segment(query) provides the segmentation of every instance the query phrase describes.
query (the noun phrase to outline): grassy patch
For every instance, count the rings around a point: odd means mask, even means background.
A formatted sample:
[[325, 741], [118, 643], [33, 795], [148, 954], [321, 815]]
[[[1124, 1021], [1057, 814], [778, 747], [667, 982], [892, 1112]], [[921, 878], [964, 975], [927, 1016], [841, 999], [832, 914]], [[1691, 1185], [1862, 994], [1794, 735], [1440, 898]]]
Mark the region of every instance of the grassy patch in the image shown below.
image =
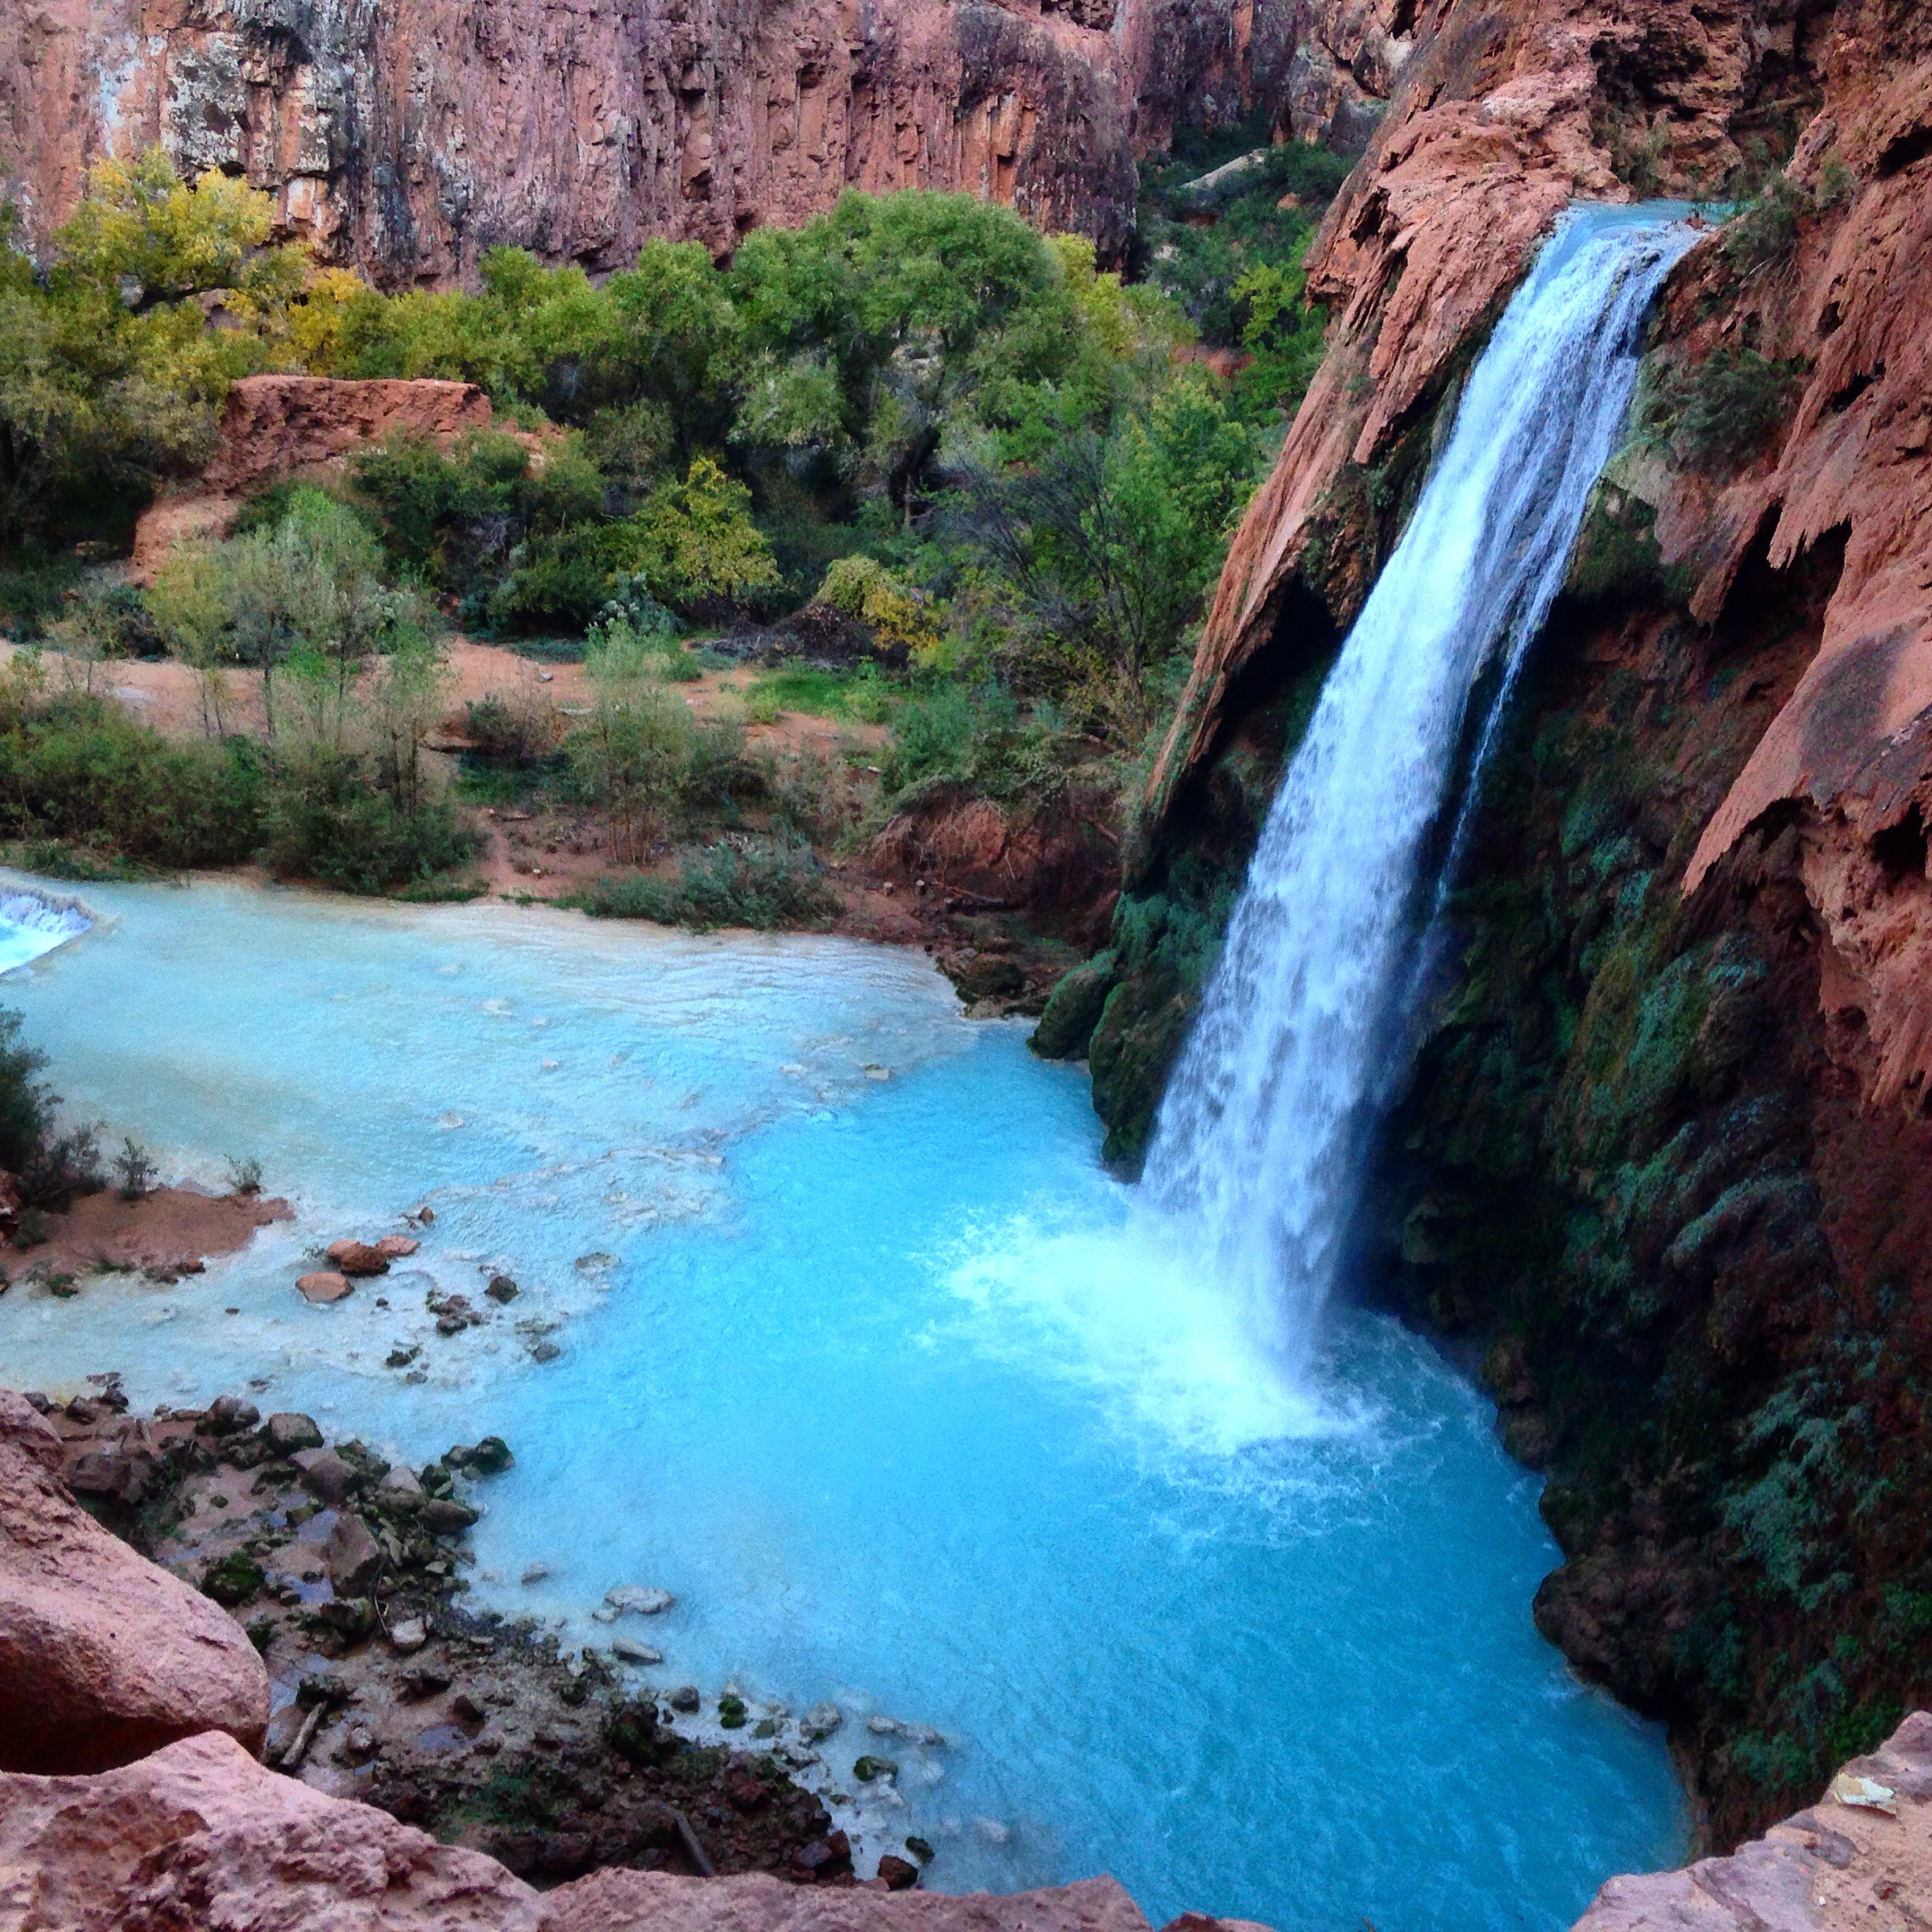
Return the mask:
[[885, 722], [902, 698], [885, 680], [870, 669], [849, 674], [820, 668], [788, 668], [766, 674], [754, 684], [748, 701], [753, 717], [758, 718], [761, 699], [769, 703], [774, 712], [788, 710], [822, 717], [874, 724]]

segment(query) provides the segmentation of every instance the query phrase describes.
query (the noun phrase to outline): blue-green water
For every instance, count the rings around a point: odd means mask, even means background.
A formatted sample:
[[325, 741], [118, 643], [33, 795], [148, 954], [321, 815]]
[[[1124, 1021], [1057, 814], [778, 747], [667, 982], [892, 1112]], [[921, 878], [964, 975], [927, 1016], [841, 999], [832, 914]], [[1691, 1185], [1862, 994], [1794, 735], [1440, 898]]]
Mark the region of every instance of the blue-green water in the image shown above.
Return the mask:
[[[254, 1154], [300, 1219], [177, 1287], [93, 1277], [71, 1301], [18, 1288], [0, 1302], [0, 1380], [54, 1387], [117, 1369], [138, 1402], [186, 1402], [242, 1387], [415, 1459], [494, 1431], [518, 1452], [475, 1534], [480, 1597], [565, 1621], [571, 1642], [609, 1642], [586, 1613], [614, 1583], [664, 1586], [680, 1600], [665, 1616], [616, 1626], [667, 1652], [658, 1683], [725, 1682], [799, 1709], [829, 1695], [852, 1714], [826, 1751], [835, 1774], [868, 1747], [899, 1758], [903, 1807], [851, 1785], [865, 1856], [920, 1831], [939, 1848], [927, 1882], [955, 1890], [1114, 1872], [1155, 1920], [1189, 1906], [1316, 1932], [1566, 1926], [1607, 1874], [1674, 1861], [1685, 1827], [1659, 1735], [1576, 1684], [1530, 1625], [1530, 1597], [1557, 1556], [1534, 1511], [1536, 1485], [1496, 1447], [1487, 1406], [1425, 1345], [1377, 1317], [1343, 1314], [1311, 1387], [1282, 1387], [1219, 1294], [1137, 1249], [1123, 1190], [1103, 1174], [1084, 1076], [1029, 1057], [1020, 1025], [973, 1024], [921, 958], [836, 941], [691, 938], [507, 907], [403, 909], [211, 885], [84, 889], [99, 923], [0, 985], [77, 1111], [152, 1142], [169, 1168], [219, 1182], [223, 1156]], [[421, 1255], [336, 1307], [309, 1308], [292, 1289], [307, 1252], [343, 1233], [376, 1235], [425, 1199], [436, 1210]], [[464, 1290], [492, 1319], [454, 1339], [433, 1334], [425, 1290]], [[867, 1710], [938, 1727], [943, 1747], [867, 1735]], [[500, 1312], [477, 1291], [500, 1267], [525, 1291]], [[382, 1365], [395, 1344], [421, 1344], [419, 1384]]]

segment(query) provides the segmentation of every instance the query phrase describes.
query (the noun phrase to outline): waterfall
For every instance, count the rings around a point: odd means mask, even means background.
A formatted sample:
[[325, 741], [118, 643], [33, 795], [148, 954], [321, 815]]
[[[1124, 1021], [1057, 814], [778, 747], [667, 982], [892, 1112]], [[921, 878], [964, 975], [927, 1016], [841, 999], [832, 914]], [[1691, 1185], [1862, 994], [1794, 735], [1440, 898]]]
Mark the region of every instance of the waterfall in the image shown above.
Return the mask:
[[1458, 784], [1473, 787], [1521, 661], [1559, 589], [1591, 489], [1613, 447], [1629, 405], [1650, 304], [1668, 270], [1697, 236], [1679, 208], [1573, 208], [1507, 308], [1469, 379], [1451, 434], [1402, 537], [1350, 633], [1301, 747], [1282, 779], [1197, 1019], [1159, 1110], [1144, 1190], [1164, 1245], [1230, 1296], [1267, 1352], [1292, 1376], [1308, 1365], [1356, 1201], [1366, 1136], [1401, 1048], [1395, 1020], [1412, 973], [1431, 886], [1426, 855]]

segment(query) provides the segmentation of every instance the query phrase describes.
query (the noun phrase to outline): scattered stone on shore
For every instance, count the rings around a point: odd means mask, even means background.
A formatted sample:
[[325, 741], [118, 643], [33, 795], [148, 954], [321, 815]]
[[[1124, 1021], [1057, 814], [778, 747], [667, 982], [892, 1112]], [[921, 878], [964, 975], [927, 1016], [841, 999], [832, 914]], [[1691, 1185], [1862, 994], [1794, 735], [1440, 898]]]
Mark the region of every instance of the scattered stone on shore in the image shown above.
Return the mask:
[[358, 1474], [354, 1467], [331, 1449], [319, 1447], [298, 1451], [290, 1459], [300, 1473], [302, 1485], [319, 1500], [331, 1507], [344, 1500]]
[[297, 1412], [279, 1412], [270, 1415], [264, 1426], [268, 1443], [275, 1454], [286, 1457], [302, 1450], [322, 1447], [324, 1439], [314, 1419]]
[[684, 1685], [678, 1687], [672, 1692], [668, 1701], [673, 1710], [687, 1715], [697, 1713], [701, 1706], [701, 1695], [695, 1686]]
[[537, 1364], [545, 1365], [559, 1359], [563, 1352], [559, 1345], [548, 1339], [536, 1339], [529, 1345], [528, 1352], [530, 1359]]
[[391, 1627], [389, 1638], [391, 1646], [399, 1654], [410, 1655], [422, 1649], [429, 1640], [426, 1622], [420, 1616], [402, 1619]]
[[551, 1574], [549, 1566], [537, 1561], [526, 1566], [520, 1576], [520, 1582], [526, 1586], [531, 1585], [547, 1578]]
[[343, 1238], [331, 1244], [325, 1251], [326, 1258], [343, 1275], [360, 1278], [373, 1277], [388, 1272], [391, 1256], [380, 1245], [368, 1244], [354, 1238]]
[[313, 1304], [331, 1304], [343, 1299], [353, 1292], [353, 1285], [344, 1273], [331, 1271], [306, 1273], [298, 1279], [296, 1286], [305, 1300]]
[[216, 1398], [204, 1413], [202, 1426], [206, 1433], [219, 1437], [254, 1428], [260, 1422], [260, 1411], [255, 1404], [231, 1394]]
[[393, 1260], [413, 1256], [419, 1251], [421, 1244], [416, 1238], [400, 1235], [392, 1234], [382, 1237], [373, 1245], [376, 1252], [388, 1260]]
[[660, 1664], [664, 1661], [663, 1653], [654, 1647], [629, 1637], [620, 1635], [612, 1639], [610, 1647], [613, 1654], [623, 1661], [636, 1664], [649, 1666]]
[[337, 1519], [325, 1547], [327, 1569], [331, 1586], [339, 1596], [361, 1597], [372, 1589], [384, 1567], [385, 1552], [361, 1518], [352, 1511], [346, 1511]]
[[480, 1518], [480, 1512], [470, 1506], [452, 1499], [433, 1497], [421, 1503], [417, 1515], [423, 1527], [433, 1535], [448, 1535], [474, 1525]]
[[808, 1743], [814, 1743], [829, 1738], [841, 1728], [844, 1720], [844, 1713], [837, 1704], [830, 1702], [822, 1702], [811, 1708], [800, 1720], [799, 1728], [801, 1738]]
[[892, 1854], [881, 1855], [878, 1863], [878, 1876], [885, 1881], [889, 1889], [896, 1892], [912, 1889], [918, 1885], [920, 1875], [919, 1866]]
[[903, 1728], [898, 1721], [889, 1717], [876, 1714], [867, 1717], [866, 1727], [869, 1732], [879, 1735], [900, 1735]]
[[518, 1298], [521, 1290], [515, 1281], [507, 1275], [498, 1273], [492, 1275], [484, 1291], [486, 1296], [500, 1304], [507, 1304]]
[[474, 1445], [455, 1445], [446, 1452], [441, 1460], [450, 1469], [490, 1475], [499, 1474], [511, 1466], [515, 1459], [507, 1444], [500, 1436], [492, 1435], [481, 1437]]
[[658, 1615], [673, 1606], [676, 1600], [674, 1595], [664, 1589], [626, 1585], [615, 1587], [606, 1591], [603, 1602], [617, 1614]]

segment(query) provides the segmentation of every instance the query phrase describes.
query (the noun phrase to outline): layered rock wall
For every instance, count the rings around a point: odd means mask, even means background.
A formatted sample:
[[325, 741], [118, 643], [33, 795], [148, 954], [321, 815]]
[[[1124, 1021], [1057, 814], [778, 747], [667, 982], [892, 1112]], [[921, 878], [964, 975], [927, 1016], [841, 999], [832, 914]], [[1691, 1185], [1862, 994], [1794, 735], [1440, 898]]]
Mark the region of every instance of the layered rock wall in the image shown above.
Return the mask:
[[97, 155], [159, 142], [185, 171], [237, 170], [275, 196], [284, 224], [326, 259], [356, 264], [387, 286], [462, 278], [492, 243], [511, 243], [598, 271], [627, 265], [646, 237], [695, 239], [721, 253], [754, 224], [802, 222], [846, 189], [957, 188], [1011, 204], [1041, 226], [1090, 233], [1110, 256], [1123, 248], [1134, 218], [1136, 155], [1166, 144], [1178, 129], [1262, 118], [1284, 133], [1361, 138], [1368, 99], [1350, 63], [1373, 80], [1386, 66], [1380, 15], [1395, 0], [593, 0], [571, 5], [440, 0], [29, 0], [0, 14], [0, 157], [32, 235], [43, 236], [73, 205]]

